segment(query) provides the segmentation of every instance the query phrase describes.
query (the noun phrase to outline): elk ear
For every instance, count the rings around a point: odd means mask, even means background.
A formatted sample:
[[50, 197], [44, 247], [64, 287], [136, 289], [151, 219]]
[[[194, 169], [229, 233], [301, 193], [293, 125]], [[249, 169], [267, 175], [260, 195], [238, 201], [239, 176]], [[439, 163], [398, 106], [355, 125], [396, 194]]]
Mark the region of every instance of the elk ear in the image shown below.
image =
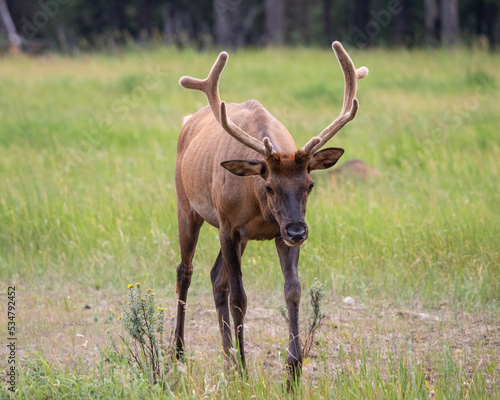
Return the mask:
[[220, 163], [222, 164], [220, 165], [230, 172], [236, 175], [241, 176], [248, 176], [257, 175], [264, 176], [267, 170], [267, 166], [265, 162], [260, 160], [233, 160]]
[[335, 165], [340, 158], [344, 154], [344, 149], [340, 148], [329, 148], [316, 152], [309, 164], [309, 171], [327, 169]]

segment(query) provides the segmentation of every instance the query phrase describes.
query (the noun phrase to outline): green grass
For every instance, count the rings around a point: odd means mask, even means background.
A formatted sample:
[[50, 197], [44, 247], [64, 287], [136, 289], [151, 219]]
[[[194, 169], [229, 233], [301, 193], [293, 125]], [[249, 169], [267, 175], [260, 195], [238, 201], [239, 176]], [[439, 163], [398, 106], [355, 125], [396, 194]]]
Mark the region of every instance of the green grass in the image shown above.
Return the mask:
[[[115, 303], [125, 302], [126, 283], [140, 281], [166, 296], [175, 292], [175, 268], [179, 261], [174, 182], [176, 143], [183, 115], [193, 113], [207, 101], [201, 93], [183, 90], [177, 83], [180, 75], [205, 76], [217, 54], [164, 48], [113, 57], [94, 55], [71, 59], [54, 55], [46, 58], [2, 58], [0, 66], [0, 281], [35, 299], [77, 291], [79, 299], [113, 293]], [[498, 186], [500, 150], [500, 100], [499, 55], [476, 50], [428, 51], [351, 50], [355, 66], [367, 65], [371, 74], [359, 83], [360, 114], [329, 143], [346, 149], [345, 159], [360, 158], [381, 171], [382, 177], [365, 182], [352, 181], [338, 184], [324, 173], [315, 175], [317, 184], [308, 204], [309, 239], [302, 247], [299, 278], [306, 287], [317, 277], [326, 284], [327, 298], [334, 302], [348, 295], [372, 307], [410, 307], [418, 302], [425, 311], [445, 307], [452, 312], [485, 313], [498, 328], [500, 313], [500, 197]], [[255, 97], [288, 127], [299, 147], [329, 124], [341, 109], [343, 83], [340, 69], [331, 50], [243, 50], [231, 55], [221, 81], [221, 98], [234, 103]], [[434, 389], [438, 398], [466, 398], [464, 382], [475, 381], [470, 397], [477, 398], [499, 395], [498, 381], [488, 381], [498, 367], [483, 365], [474, 372], [464, 372], [445, 344], [431, 357], [438, 372], [433, 377], [412, 361], [411, 352], [398, 351], [389, 372], [374, 343], [360, 342], [359, 361], [346, 353], [331, 355], [352, 368], [339, 375], [319, 359], [320, 372], [301, 389], [310, 397], [383, 398], [424, 398]], [[138, 379], [125, 384], [123, 376], [99, 362], [91, 375], [82, 370], [84, 363], [56, 368], [43, 362], [45, 355], [33, 357], [28, 346], [19, 381], [25, 398], [66, 397], [117, 398], [135, 398], [134, 393], [156, 391]], [[186, 387], [186, 397], [202, 397], [203, 377], [218, 388], [214, 397], [236, 398], [239, 389], [243, 397], [272, 398], [271, 389], [278, 399], [283, 371], [266, 372], [262, 362], [250, 374], [249, 386], [239, 380], [220, 383], [221, 362], [212, 364], [203, 358], [193, 361], [188, 373], [178, 378], [178, 388]], [[273, 242], [249, 244], [243, 260], [244, 282], [249, 294], [280, 294], [283, 281]], [[218, 251], [218, 233], [212, 228], [203, 228], [196, 256], [191, 296], [210, 300], [210, 269]], [[23, 311], [21, 325], [29, 319], [29, 312]], [[29, 382], [33, 379], [40, 385], [36, 390]], [[497, 346], [492, 358], [500, 359]]]

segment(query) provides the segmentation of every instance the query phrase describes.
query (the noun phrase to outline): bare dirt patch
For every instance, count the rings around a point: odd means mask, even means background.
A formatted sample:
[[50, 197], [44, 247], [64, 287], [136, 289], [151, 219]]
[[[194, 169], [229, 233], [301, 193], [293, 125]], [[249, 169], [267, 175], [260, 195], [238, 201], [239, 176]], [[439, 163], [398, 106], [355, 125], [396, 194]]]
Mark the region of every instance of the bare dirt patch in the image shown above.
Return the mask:
[[[466, 312], [445, 307], [433, 310], [422, 310], [418, 304], [408, 308], [385, 305], [346, 304], [339, 298], [323, 300], [324, 318], [310, 357], [304, 363], [304, 379], [314, 381], [317, 374], [327, 366], [332, 374], [344, 373], [348, 369], [357, 370], [361, 364], [379, 363], [381, 371], [388, 371], [391, 361], [402, 355], [421, 365], [428, 371], [427, 379], [431, 384], [436, 374], [435, 364], [444, 357], [450, 357], [460, 364], [467, 376], [471, 376], [480, 369], [488, 376], [489, 385], [499, 385], [500, 365], [500, 322], [496, 314], [484, 312]], [[112, 293], [101, 291], [84, 292], [81, 288], [67, 287], [64, 293], [46, 292], [20, 295], [18, 320], [19, 338], [18, 362], [22, 365], [25, 359], [36, 358], [38, 353], [52, 366], [70, 369], [95, 366], [102, 358], [99, 348], [109, 347], [109, 337], [115, 337], [122, 332], [118, 318], [127, 299], [124, 292]], [[288, 337], [287, 326], [278, 310], [273, 296], [249, 292], [245, 336], [248, 365], [264, 370], [272, 376], [282, 376]], [[211, 294], [207, 293], [189, 297], [186, 330], [186, 344], [189, 356], [195, 361], [222, 360], [217, 320]], [[167, 337], [175, 322], [175, 292], [167, 298], [160, 298], [158, 303], [165, 307]], [[2, 367], [5, 368], [6, 350], [2, 345], [0, 352]], [[2, 303], [2, 317], [6, 314]], [[281, 293], [276, 293], [276, 298], [281, 298]]]

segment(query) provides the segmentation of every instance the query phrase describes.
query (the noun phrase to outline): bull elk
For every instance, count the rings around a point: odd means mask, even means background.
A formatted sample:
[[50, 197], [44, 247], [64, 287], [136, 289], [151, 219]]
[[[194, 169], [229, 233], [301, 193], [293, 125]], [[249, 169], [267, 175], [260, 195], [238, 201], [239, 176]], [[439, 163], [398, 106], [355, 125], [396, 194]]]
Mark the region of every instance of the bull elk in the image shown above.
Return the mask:
[[[308, 237], [308, 227], [305, 222], [306, 204], [314, 185], [309, 172], [332, 167], [345, 151], [340, 148], [329, 148], [317, 151], [347, 123], [356, 116], [359, 104], [356, 98], [357, 80], [368, 75], [368, 69], [364, 67], [357, 69], [340, 43], [335, 41], [332, 46], [343, 72], [345, 83], [343, 106], [339, 115], [328, 127], [298, 150], [289, 131], [256, 100], [248, 100], [240, 104], [221, 102], [218, 89], [220, 77], [228, 58], [227, 52], [220, 53], [207, 78], [203, 80], [185, 76], [179, 80], [183, 88], [200, 90], [206, 94], [209, 106], [202, 108], [185, 122], [178, 140], [175, 175], [177, 198], [177, 211], [181, 261], [177, 268], [177, 284], [178, 302], [175, 341], [177, 358], [182, 358], [184, 351], [185, 304], [193, 270], [192, 262], [201, 226], [205, 221], [219, 229], [220, 251], [210, 273], [225, 359], [230, 362], [234, 344], [238, 347], [241, 366], [245, 368], [244, 333], [244, 319], [247, 307], [247, 300], [242, 281], [241, 258], [249, 240], [275, 240], [284, 279], [284, 292], [289, 318], [289, 341], [287, 366], [294, 377], [300, 376], [302, 359], [299, 337], [299, 309], [301, 286], [298, 277], [298, 264], [300, 247]], [[231, 313], [236, 337], [233, 343], [230, 324]]]

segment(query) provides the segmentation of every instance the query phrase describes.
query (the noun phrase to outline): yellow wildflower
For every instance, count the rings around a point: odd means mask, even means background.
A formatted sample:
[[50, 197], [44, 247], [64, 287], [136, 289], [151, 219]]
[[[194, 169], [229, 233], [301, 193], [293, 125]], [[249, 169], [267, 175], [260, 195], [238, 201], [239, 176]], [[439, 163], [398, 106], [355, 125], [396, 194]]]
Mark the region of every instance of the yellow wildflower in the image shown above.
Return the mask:
[[163, 311], [164, 311], [164, 308], [162, 307], [158, 307], [158, 310]]
[[136, 287], [132, 284], [128, 284], [128, 288], [130, 289]]
[[138, 282], [135, 284], [139, 287], [142, 285], [140, 284], [142, 283]]
[[121, 316], [120, 317], [119, 315], [118, 320], [121, 320]]

